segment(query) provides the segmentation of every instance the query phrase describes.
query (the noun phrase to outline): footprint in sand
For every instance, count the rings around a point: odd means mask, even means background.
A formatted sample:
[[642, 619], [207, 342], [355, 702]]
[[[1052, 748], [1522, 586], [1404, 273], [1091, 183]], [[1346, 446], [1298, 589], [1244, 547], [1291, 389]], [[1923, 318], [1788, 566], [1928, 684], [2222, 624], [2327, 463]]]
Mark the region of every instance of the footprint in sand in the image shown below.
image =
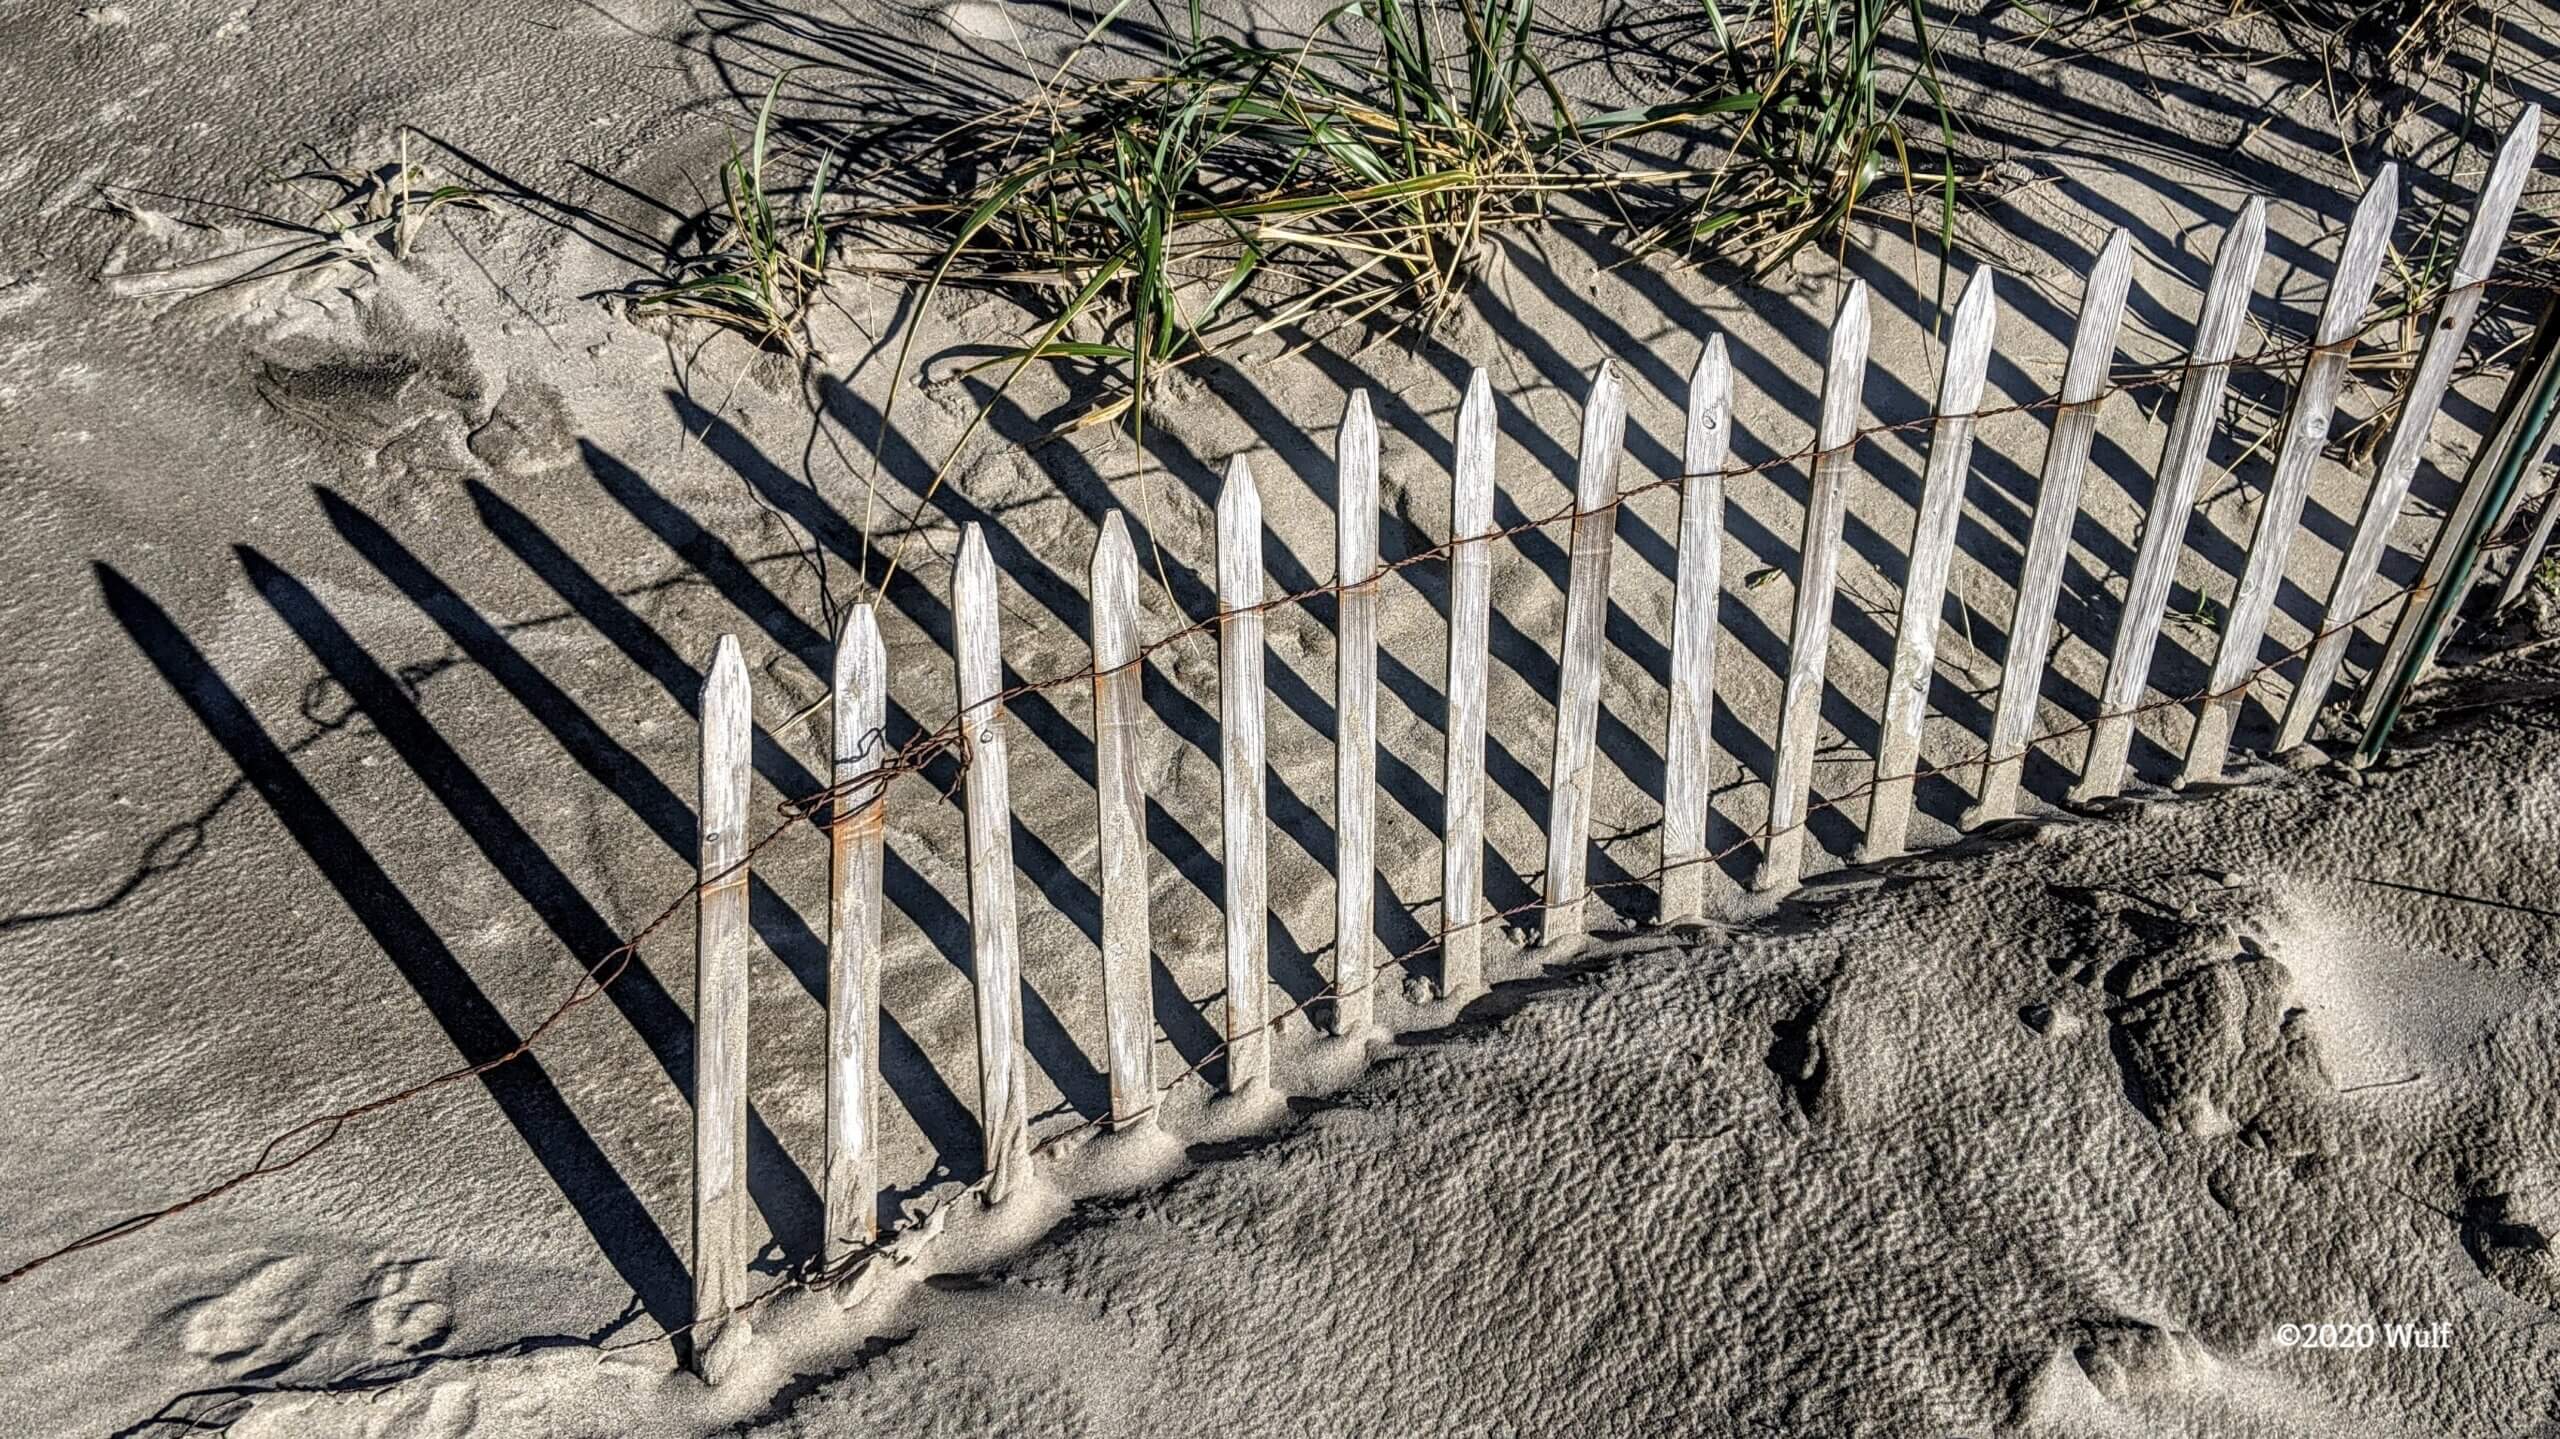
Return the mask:
[[2205, 1355], [2201, 1343], [2193, 1334], [2129, 1319], [2093, 1326], [2072, 1354], [2089, 1383], [2104, 1398], [2115, 1403], [2178, 1389], [2190, 1384]]
[[320, 1265], [302, 1256], [267, 1258], [223, 1290], [182, 1307], [181, 1341], [186, 1352], [247, 1377], [257, 1377], [285, 1370], [306, 1357], [328, 1335], [327, 1316], [311, 1313], [310, 1292]]
[[963, 0], [942, 8], [941, 20], [954, 34], [967, 39], [1017, 45], [1024, 39], [1024, 31], [1005, 5], [984, 0]]
[[2505, 1193], [2474, 1195], [2464, 1200], [2459, 1235], [2463, 1248], [2483, 1276], [2514, 1297], [2546, 1307], [2560, 1307], [2560, 1259], [2553, 1256], [2551, 1239], [2533, 1219], [2530, 1205], [2519, 1203], [2517, 1196]]
[[262, 1256], [214, 1277], [210, 1290], [168, 1312], [182, 1349], [239, 1379], [269, 1378], [296, 1369], [318, 1375], [391, 1357], [424, 1353], [443, 1346], [452, 1330], [449, 1281], [443, 1259], [374, 1257], [372, 1261], [329, 1262], [309, 1256]]
[[431, 1258], [389, 1262], [376, 1271], [375, 1295], [370, 1308], [370, 1330], [378, 1347], [419, 1354], [440, 1347], [450, 1333], [452, 1322], [444, 1260]]

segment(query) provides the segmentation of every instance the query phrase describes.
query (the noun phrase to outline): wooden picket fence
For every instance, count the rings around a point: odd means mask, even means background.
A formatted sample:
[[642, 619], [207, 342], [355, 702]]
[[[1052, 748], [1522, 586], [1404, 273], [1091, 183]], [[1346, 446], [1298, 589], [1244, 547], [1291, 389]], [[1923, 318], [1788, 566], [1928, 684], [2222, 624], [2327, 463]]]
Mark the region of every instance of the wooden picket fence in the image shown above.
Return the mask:
[[[842, 624], [834, 667], [823, 1266], [874, 1244], [878, 1129], [886, 666], [874, 611], [860, 606]], [[745, 1187], [750, 690], [737, 644], [720, 640], [702, 708], [695, 1257], [697, 1325], [732, 1315], [755, 1248]], [[951, 588], [986, 1198], [999, 1202], [1021, 1182], [1031, 1149], [995, 565], [975, 524], [964, 532]], [[1143, 1122], [1158, 1101], [1141, 752], [1149, 723], [1140, 692], [1139, 572], [1125, 523], [1105, 517], [1090, 573], [1093, 685], [1104, 1039], [1112, 1128]], [[1264, 613], [1278, 602], [1265, 595], [1262, 505], [1246, 460], [1234, 459], [1216, 505], [1227, 1087], [1267, 1082], [1271, 1064], [1264, 793]], [[2219, 243], [2072, 799], [2098, 799], [2121, 791], [2155, 645], [2264, 246], [2264, 202], [2251, 200]], [[2395, 217], [2397, 171], [2384, 164], [2356, 208], [2282, 428], [2274, 469], [2183, 761], [2181, 784], [2220, 776], [2294, 535]], [[1724, 339], [1706, 339], [1686, 397], [1661, 828], [1661, 919], [1677, 923], [1703, 914], [1722, 511], [1733, 397]], [[1372, 917], [1379, 579], [1378, 436], [1365, 394], [1353, 394], [1338, 432], [1337, 636], [1336, 937], [1327, 997], [1337, 1033], [1370, 1027], [1378, 959]], [[2057, 593], [2130, 282], [2129, 240], [2117, 231], [2090, 272], [2058, 397], [2008, 631], [2010, 640], [1966, 828], [2013, 817], [2053, 633]], [[1446, 997], [1481, 991], [1487, 662], [1496, 472], [1492, 392], [1477, 370], [1457, 415], [1452, 479], [1447, 665], [1440, 963]], [[1905, 851], [1938, 626], [1996, 321], [1995, 278], [1985, 267], [1967, 284], [1950, 326], [1858, 858], [1879, 860]], [[1583, 934], [1596, 724], [1626, 405], [1616, 369], [1602, 362], [1583, 406], [1551, 765], [1541, 940], [1552, 946]], [[1868, 296], [1852, 283], [1834, 319], [1821, 396], [1757, 891], [1782, 893], [1799, 883], [1842, 533], [1867, 367]], [[2536, 150], [2539, 114], [2529, 107], [2497, 153], [2275, 743], [2299, 745], [2330, 689], [2456, 364]], [[2411, 604], [2390, 641], [2400, 654]]]

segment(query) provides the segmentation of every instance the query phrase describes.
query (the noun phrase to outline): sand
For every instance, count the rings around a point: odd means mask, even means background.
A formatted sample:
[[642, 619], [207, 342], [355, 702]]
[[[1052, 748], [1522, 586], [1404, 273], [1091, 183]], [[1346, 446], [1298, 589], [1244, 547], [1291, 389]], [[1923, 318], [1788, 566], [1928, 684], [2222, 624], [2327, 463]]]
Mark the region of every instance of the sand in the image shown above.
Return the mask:
[[2023, 822], [1952, 849], [1818, 882], [1768, 921], [1624, 939], [1542, 966], [1445, 1025], [1408, 1032], [1348, 1089], [1291, 1100], [1272, 1133], [1215, 1143], [1218, 1115], [1173, 1114], [1189, 1148], [1143, 1132], [1081, 1145], [998, 1211], [966, 1204], [916, 1261], [868, 1275], [850, 1309], [807, 1295], [765, 1311], [753, 1355], [717, 1389], [598, 1358], [581, 1344], [399, 1367], [343, 1393], [264, 1395], [232, 1434], [1169, 1434], [1287, 1422], [1301, 1433], [2519, 1435], [2549, 1432], [2560, 1353], [2549, 1318], [2560, 1280], [2546, 1237], [2560, 1210], [2547, 1056], [2559, 1036], [2549, 873], [2538, 846], [2560, 806], [2560, 735], [2547, 708], [2519, 704], [2560, 676], [2547, 656], [2469, 676], [2450, 699], [2495, 716], [2434, 729], [2387, 772], [2289, 774], [2250, 789], [2133, 805], [2102, 820]]
[[[0, 1405], [35, 1433], [1142, 1432], [1293, 1409], [1312, 1430], [2515, 1434], [2547, 1416], [2543, 920], [2348, 885], [2358, 870], [2549, 908], [2540, 731], [2529, 713], [2448, 734], [2414, 767], [2363, 787], [2244, 765], [2246, 789], [1833, 880], [1766, 914], [1739, 849], [1712, 884], [1720, 928], [1557, 955], [1496, 946], [1494, 1013], [1453, 1016], [1427, 966], [1381, 1012], [1407, 1039], [1354, 1084], [1358, 1058], [1300, 1028], [1282, 1036], [1291, 1106], [1177, 1103], [1179, 1141], [1081, 1150], [994, 1213], [960, 1193], [979, 1167], [957, 811], [930, 773], [892, 798], [884, 1217], [921, 1222], [854, 1312], [798, 1297], [761, 1319], [751, 1368], [715, 1393], [654, 1337], [684, 1320], [690, 944], [679, 932], [491, 1085], [462, 1085], [354, 1126], [294, 1171], [0, 1289]], [[690, 879], [693, 700], [714, 638], [734, 633], [755, 675], [761, 798], [814, 787], [827, 636], [875, 544], [914, 539], [885, 611], [895, 732], [950, 713], [947, 578], [958, 526], [985, 524], [1018, 679], [1084, 664], [1082, 574], [1101, 513], [1119, 506], [1166, 574], [1147, 627], [1206, 607], [1208, 500], [1242, 452], [1261, 478], [1275, 588], [1331, 577], [1329, 431], [1353, 385], [1381, 420], [1390, 558], [1445, 530], [1449, 423], [1471, 366], [1504, 396], [1501, 519], [1554, 509], [1584, 385], [1604, 355], [1632, 392], [1627, 480], [1677, 470], [1676, 396], [1710, 330], [1737, 358], [1737, 458], [1798, 447], [1844, 272], [1878, 300], [1878, 421], [1925, 414], [1934, 387], [1934, 259], [1894, 222], [1862, 226], [1846, 267], [1813, 259], [1763, 283], [1642, 264], [1587, 226], [1522, 238], [1441, 342], [1252, 357], [1185, 385], [1159, 411], [1143, 467], [1123, 439], [1038, 442], [1076, 392], [1036, 376], [995, 408], [991, 436], [909, 521], [982, 391], [911, 388], [864, 486], [900, 325], [931, 358], [1021, 334], [1007, 302], [849, 283], [804, 387], [787, 367], [597, 298], [626, 284], [700, 192], [778, 60], [813, 59], [854, 119], [894, 105], [961, 105], [1045, 64], [1082, 22], [1053, 10], [24, 8], [0, 32], [7, 1252], [14, 1263], [234, 1170], [294, 1120], [499, 1050]], [[2015, 15], [1955, 27], [1948, 60], [2004, 198], [1966, 217], [2004, 311], [1991, 402], [2032, 399], [2057, 375], [2080, 274], [2113, 225], [2138, 254], [2124, 364], [2171, 359], [2215, 240], [2249, 193], [2274, 201], [2246, 350], [2306, 331], [2360, 177], [2386, 148], [2364, 127], [2343, 158], [2318, 67], [2238, 42], [2059, 58]], [[1073, 688], [1016, 707], [1030, 1069], [1043, 1134], [1099, 1111], [1099, 981], [1086, 700]], [[822, 846], [776, 848], [756, 897], [753, 1185], [777, 1273], [811, 1249], [820, 1122]], [[1156, 919], [1164, 1061], [1214, 1042], [1219, 974], [1213, 648], [1159, 657], [1148, 788], [1161, 809]], [[1594, 878], [1653, 865], [1674, 512], [1666, 495], [1622, 514], [1604, 695]], [[1729, 498], [1715, 845], [1764, 813], [1802, 477], [1737, 480]], [[1312, 992], [1330, 937], [1330, 611], [1273, 616], [1274, 979]], [[1434, 920], [1443, 576], [1419, 565], [1388, 584], [1382, 626], [1381, 943], [1418, 944]], [[1535, 892], [1564, 551], [1525, 534], [1497, 559], [1490, 900]], [[197, 292], [273, 232], [222, 205], [307, 215], [311, 200], [261, 177], [412, 153], [490, 194], [372, 274], [345, 265]], [[1962, 523], [1926, 757], [1968, 753], [1985, 723], [2043, 426], [1985, 423]], [[1819, 791], [1864, 779], [1921, 459], [1916, 435], [1861, 447]], [[2086, 715], [2165, 414], [2108, 402], [2042, 726]], [[2236, 403], [2172, 607], [2228, 598], [2269, 461], [2268, 411]], [[2459, 65], [2390, 131], [2406, 239], [2477, 169]], [[2324, 459], [2268, 652], [2299, 643], [2352, 523], [2366, 470]], [[2466, 380], [2438, 427], [2386, 577], [2412, 573], [2498, 378]], [[2454, 1325], [2445, 1351], [2278, 1352], [2288, 1321]], [[2203, 679], [2210, 634], [2172, 627], [2161, 692]], [[2187, 719], [2146, 723], [2137, 775], [2164, 781]], [[1919, 790], [1922, 844], [1950, 838], [1964, 792]], [[1856, 816], [1817, 821], [1812, 868], [1838, 869]], [[1595, 59], [1575, 85], [1606, 100], [1643, 80]], [[2552, 99], [2503, 71], [2489, 120]], [[2549, 15], [2521, 11], [2504, 43], [2538, 58]], [[2027, 774], [2049, 813], [2077, 750]]]

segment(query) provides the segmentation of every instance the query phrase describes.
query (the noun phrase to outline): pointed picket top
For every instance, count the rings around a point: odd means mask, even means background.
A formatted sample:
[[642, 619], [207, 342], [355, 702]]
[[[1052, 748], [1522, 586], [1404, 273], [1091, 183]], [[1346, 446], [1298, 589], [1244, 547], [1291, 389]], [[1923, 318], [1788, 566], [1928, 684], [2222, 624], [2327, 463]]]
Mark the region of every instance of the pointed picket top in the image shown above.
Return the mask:
[[1688, 391], [1688, 407], [1684, 431], [1683, 474], [1690, 476], [1721, 473], [1730, 445], [1731, 371], [1725, 337], [1718, 333], [1709, 337], [1692, 369]]
[[2485, 281], [2503, 244], [2538, 147], [2540, 108], [2529, 105], [2501, 146], [2473, 212], [2447, 294], [2430, 329], [2418, 366], [2404, 391], [2400, 414], [2384, 447], [2348, 550], [2334, 575], [2322, 615], [2320, 631], [2289, 701], [2275, 747], [2278, 753], [2302, 744], [2327, 696], [2364, 609], [2367, 595], [2437, 412], [2465, 348], [2482, 299]]
[[1474, 369], [1457, 417], [1452, 470], [1448, 643], [1445, 683], [1447, 722], [1444, 730], [1441, 985], [1444, 996], [1463, 1000], [1482, 990], [1482, 886], [1484, 762], [1489, 621], [1490, 554], [1496, 445], [1492, 392], [1485, 370]]
[[[992, 624], [996, 616], [997, 575], [980, 525], [973, 521], [964, 527], [953, 579], [955, 610], [961, 601], [974, 601]], [[963, 692], [971, 704], [983, 709], [1000, 688], [1001, 652], [995, 644], [973, 645], [971, 641], [982, 638], [993, 639], [993, 628], [983, 632], [956, 632]], [[991, 716], [973, 711], [966, 719], [973, 728]]]
[[885, 787], [865, 777], [886, 762], [885, 721], [887, 666], [874, 608], [864, 603], [849, 610], [836, 637], [832, 690], [830, 849], [828, 947], [826, 1109], [823, 1263], [834, 1264], [876, 1239], [878, 1195], [879, 1004]]
[[1784, 686], [1762, 859], [1752, 881], [1755, 891], [1782, 893], [1794, 889], [1801, 879], [1811, 774], [1820, 728], [1820, 712], [1837, 579], [1847, 480], [1855, 461], [1854, 445], [1863, 404], [1870, 332], [1867, 286], [1853, 280], [1835, 320], [1825, 374], [1815, 456], [1805, 510], [1789, 640], [1789, 666]]
[[1665, 751], [1660, 918], [1669, 924], [1703, 917], [1707, 865], [1706, 834], [1711, 786], [1708, 754], [1720, 577], [1723, 472], [1729, 452], [1731, 378], [1725, 338], [1715, 334], [1703, 346], [1690, 380], [1684, 441], [1671, 650], [1671, 672]]
[[2220, 418], [2221, 400], [2264, 250], [2265, 200], [2252, 196], [2221, 243], [2210, 276], [2197, 331], [2165, 441], [2153, 496], [2144, 518], [2138, 552], [2126, 590], [2079, 779], [2069, 795], [2076, 804], [2120, 794], [2136, 720], [2198, 486]]
[[1550, 801], [1542, 937], [1549, 945], [1582, 934], [1598, 698], [1602, 678], [1610, 562], [1615, 543], [1617, 475], [1624, 446], [1627, 401], [1613, 361], [1604, 358], [1596, 369], [1584, 408], [1570, 551], [1570, 564], [1550, 780]]
[[836, 725], [831, 737], [832, 757], [837, 764], [858, 763], [868, 770], [885, 760], [885, 700], [887, 673], [885, 650], [873, 604], [852, 605], [837, 629], [832, 669], [832, 706]]
[[1379, 440], [1366, 388], [1355, 388], [1349, 397], [1336, 436], [1337, 478], [1337, 586], [1357, 586], [1376, 576], [1378, 535]]
[[[1364, 488], [1374, 494], [1378, 467], [1378, 434], [1367, 389], [1359, 386], [1350, 393], [1336, 432], [1337, 492], [1346, 495]], [[1345, 584], [1357, 578], [1346, 571], [1340, 577]], [[1354, 512], [1346, 506], [1344, 516]], [[1374, 522], [1369, 529], [1374, 534]]]
[[867, 603], [851, 606], [838, 628], [833, 654], [831, 703], [834, 726], [831, 738], [832, 759], [837, 766], [857, 765], [856, 774], [886, 761], [885, 704], [887, 681], [885, 650], [874, 606]]
[[2265, 249], [2266, 199], [2252, 195], [2219, 246], [2210, 277], [2190, 364], [2222, 364], [2232, 359], [2246, 320], [2247, 305]]
[[1583, 409], [1576, 489], [1577, 507], [1587, 512], [1609, 503], [1615, 497], [1618, 471], [1624, 448], [1627, 408], [1623, 385], [1613, 359], [1603, 358], [1595, 370]]
[[[850, 607], [840, 625], [836, 639], [832, 673], [836, 693], [876, 686], [885, 673], [884, 648], [874, 606], [866, 603]], [[866, 747], [865, 742], [877, 743], [878, 736], [838, 736], [834, 747], [838, 758], [860, 757], [858, 753], [848, 753], [848, 740], [856, 752]]]
[[2379, 166], [2350, 218], [2337, 269], [2315, 330], [2313, 345], [2324, 348], [2342, 344], [2360, 331], [2379, 270], [2387, 250], [2398, 207], [2398, 165], [2387, 161]]
[[[1246, 457], [1240, 453], [1229, 460], [1214, 510], [1222, 542], [1219, 587], [1223, 596], [1228, 588], [1227, 577], [1231, 571], [1240, 576], [1248, 566], [1258, 580], [1261, 567], [1259, 539], [1263, 507]], [[1249, 549], [1231, 555], [1224, 545], [1225, 541], [1239, 534], [1250, 534], [1255, 541]], [[1243, 563], [1233, 567], [1225, 563], [1230, 557]], [[1258, 592], [1251, 602], [1259, 603]]]
[[2254, 669], [2318, 459], [2325, 448], [2338, 396], [2347, 374], [2347, 346], [2364, 322], [2397, 212], [2397, 168], [2381, 164], [2353, 214], [2300, 380], [2284, 419], [2274, 467], [2255, 524], [2244, 569], [2219, 631], [2206, 696], [2200, 705], [2178, 780], [2181, 785], [2220, 778], [2239, 713], [2243, 688]]
[[1984, 265], [1971, 274], [1961, 292], [1949, 333], [1937, 409], [1938, 416], [1971, 415], [1979, 409], [1986, 381], [1988, 359], [1997, 319], [1996, 270]]
[[[1115, 617], [1125, 614], [1135, 620], [1140, 570], [1123, 512], [1114, 508], [1105, 515], [1089, 562], [1091, 585], [1097, 600], [1106, 592], [1113, 598], [1110, 607]], [[1136, 658], [1135, 626], [1114, 626], [1096, 635], [1097, 668], [1106, 671], [1123, 667]]]
[[2051, 647], [2056, 605], [2105, 385], [2113, 363], [2130, 281], [2130, 236], [2121, 227], [2112, 233], [2091, 269], [2076, 323], [2064, 380], [2041, 468], [2036, 506], [2008, 625], [2009, 643], [1976, 803], [1961, 818], [1966, 828], [2014, 816], [2025, 754]]
[[740, 645], [733, 635], [724, 634], [716, 641], [705, 685], [702, 705], [707, 709], [717, 702], [734, 703], [745, 698], [748, 692], [749, 681]]
[[1485, 369], [1474, 368], [1459, 412], [1454, 442], [1452, 532], [1454, 539], [1466, 539], [1487, 533], [1493, 528], [1493, 485], [1497, 428], [1492, 389]]
[[980, 523], [973, 521], [964, 524], [958, 553], [955, 561], [954, 592], [965, 590], [976, 591], [983, 585], [983, 593], [992, 596], [995, 576], [992, 559]]
[[2454, 265], [2448, 288], [2458, 288], [2487, 281], [2505, 237], [2508, 222], [2529, 178], [2539, 148], [2540, 105], [2528, 103], [2505, 138], [2489, 170], [2471, 228]]
[[1864, 279], [1854, 279], [1832, 323], [1816, 442], [1819, 450], [1835, 450], [1854, 441], [1861, 409], [1870, 335], [1869, 289]]
[[1907, 568], [1860, 858], [1870, 861], [1901, 854], [1906, 844], [1929, 688], [1935, 669], [1935, 648], [1973, 441], [1974, 418], [1981, 402], [1997, 312], [1995, 271], [1985, 265], [1968, 278], [1951, 326], [1929, 455], [1907, 552]]
[[2131, 275], [2130, 235], [2121, 226], [2113, 231], [2089, 272], [2059, 398], [2064, 405], [2082, 404], [2100, 397], [2112, 367]]

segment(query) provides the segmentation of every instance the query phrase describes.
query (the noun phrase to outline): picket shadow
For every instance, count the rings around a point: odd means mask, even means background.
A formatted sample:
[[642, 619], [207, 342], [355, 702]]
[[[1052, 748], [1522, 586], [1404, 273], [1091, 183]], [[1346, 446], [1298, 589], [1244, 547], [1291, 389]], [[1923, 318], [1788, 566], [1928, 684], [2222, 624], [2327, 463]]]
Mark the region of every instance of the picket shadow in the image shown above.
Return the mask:
[[[519, 510], [475, 480], [465, 486], [485, 529], [636, 667], [655, 681], [691, 717], [698, 717], [702, 675], [616, 595]], [[883, 1011], [883, 1079], [942, 1163], [959, 1173], [983, 1162], [982, 1140], [973, 1114], [943, 1078], [937, 1067]], [[750, 919], [767, 948], [785, 960], [805, 991], [824, 1001], [823, 944], [791, 907], [751, 877]], [[824, 787], [816, 777], [759, 729], [753, 753], [756, 776], [780, 794], [806, 794]]]
[[[416, 906], [314, 784], [279, 746], [219, 671], [160, 604], [113, 566], [97, 562], [91, 568], [110, 614], [208, 734], [216, 741], [424, 1005], [464, 1064], [483, 1064], [515, 1050], [524, 1040]], [[672, 1332], [691, 1318], [691, 1283], [680, 1255], [572, 1110], [538, 1054], [525, 1054], [476, 1076], [481, 1086], [518, 1134], [610, 1265], [655, 1323]]]
[[[368, 719], [377, 733], [462, 830], [475, 849], [541, 919], [582, 971], [594, 971], [621, 943], [621, 938], [407, 694], [396, 678], [381, 667], [308, 587], [251, 547], [234, 550], [253, 587]], [[816, 1245], [820, 1215], [816, 1189], [779, 1143], [758, 1111], [749, 1106], [749, 1193], [786, 1253], [805, 1253]], [[693, 1099], [693, 1023], [641, 956], [633, 955], [604, 994], [638, 1034], [689, 1104]]]

